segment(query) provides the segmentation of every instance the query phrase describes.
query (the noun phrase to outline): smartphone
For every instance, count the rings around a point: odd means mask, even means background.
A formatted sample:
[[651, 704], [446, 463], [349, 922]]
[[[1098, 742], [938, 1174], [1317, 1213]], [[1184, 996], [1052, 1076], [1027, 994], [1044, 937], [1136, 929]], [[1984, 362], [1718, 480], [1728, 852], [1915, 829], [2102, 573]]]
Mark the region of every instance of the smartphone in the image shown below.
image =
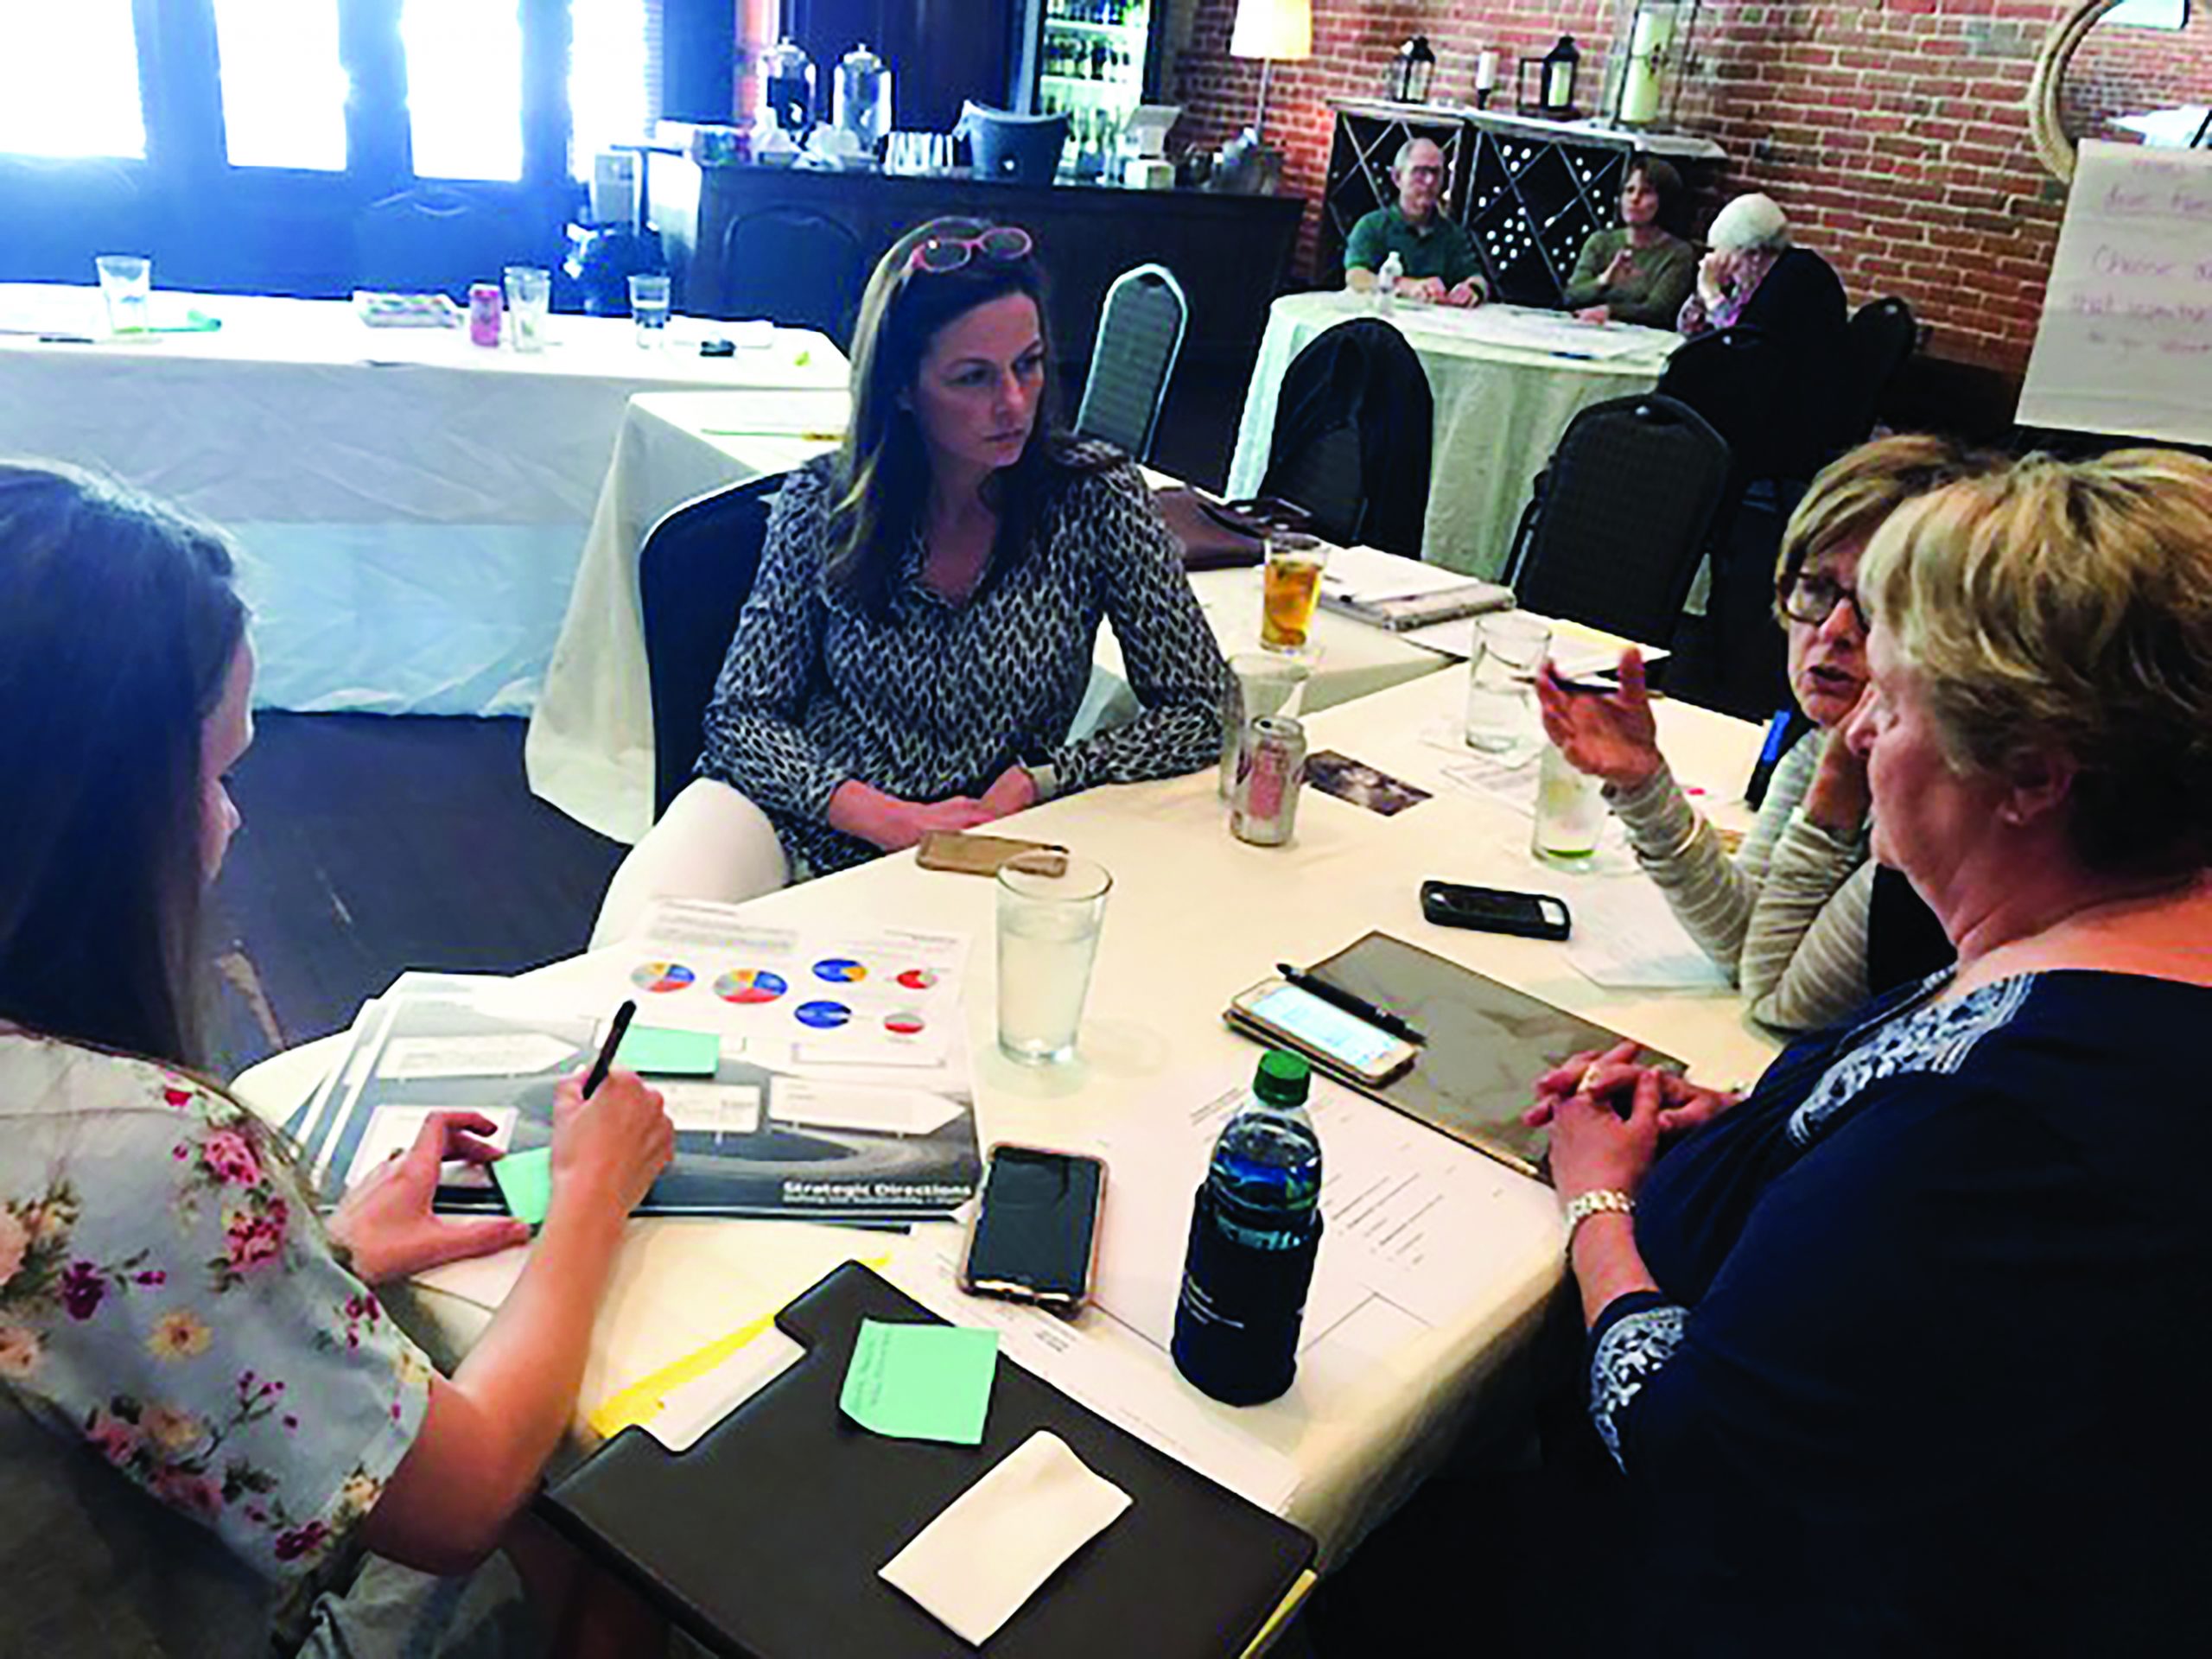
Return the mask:
[[[1065, 870], [1065, 848], [1013, 838], [960, 832], [935, 830], [925, 833], [917, 851], [917, 862], [921, 868], [993, 876], [1006, 861], [1019, 855], [1033, 853], [1058, 860]], [[1047, 868], [1044, 874], [1058, 874]]]
[[1461, 885], [1431, 880], [1421, 884], [1421, 899], [1424, 918], [1435, 925], [1554, 940], [1567, 940], [1571, 930], [1571, 914], [1566, 902], [1554, 896]]
[[1306, 1056], [1336, 1071], [1370, 1084], [1384, 1084], [1409, 1067], [1419, 1054], [1415, 1046], [1280, 977], [1272, 977], [1233, 997], [1226, 1017], [1233, 1026]]
[[1096, 1157], [1003, 1142], [990, 1148], [981, 1200], [969, 1238], [960, 1283], [971, 1294], [1032, 1302], [1061, 1313], [1073, 1313], [1086, 1299], [1094, 1263], [1097, 1224], [1105, 1182], [1105, 1165]]

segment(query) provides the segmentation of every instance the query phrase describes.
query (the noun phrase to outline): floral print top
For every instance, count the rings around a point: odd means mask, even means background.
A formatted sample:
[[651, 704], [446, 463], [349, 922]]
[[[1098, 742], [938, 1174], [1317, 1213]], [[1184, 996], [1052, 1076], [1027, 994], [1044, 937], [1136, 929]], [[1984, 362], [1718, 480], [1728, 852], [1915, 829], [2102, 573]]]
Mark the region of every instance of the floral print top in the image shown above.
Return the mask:
[[175, 1513], [207, 1529], [269, 1585], [271, 1616], [308, 1598], [413, 1441], [426, 1410], [430, 1364], [344, 1265], [289, 1172], [273, 1166], [241, 1108], [191, 1079], [151, 1064], [0, 1031], [0, 1385], [36, 1421]]

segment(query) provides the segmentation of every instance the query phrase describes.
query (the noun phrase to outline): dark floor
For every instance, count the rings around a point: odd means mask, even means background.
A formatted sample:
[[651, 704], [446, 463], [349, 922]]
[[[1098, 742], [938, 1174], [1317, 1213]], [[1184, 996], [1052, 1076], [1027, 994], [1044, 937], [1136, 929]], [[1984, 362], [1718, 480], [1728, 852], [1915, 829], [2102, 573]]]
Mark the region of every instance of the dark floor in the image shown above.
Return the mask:
[[360, 1005], [407, 969], [509, 974], [576, 952], [585, 944], [601, 894], [623, 849], [533, 798], [524, 778], [522, 721], [271, 714], [257, 715], [256, 743], [233, 775], [232, 791], [244, 820], [218, 887], [214, 929], [221, 982], [215, 1027], [220, 1068], [230, 1074], [270, 1052], [348, 1026]]

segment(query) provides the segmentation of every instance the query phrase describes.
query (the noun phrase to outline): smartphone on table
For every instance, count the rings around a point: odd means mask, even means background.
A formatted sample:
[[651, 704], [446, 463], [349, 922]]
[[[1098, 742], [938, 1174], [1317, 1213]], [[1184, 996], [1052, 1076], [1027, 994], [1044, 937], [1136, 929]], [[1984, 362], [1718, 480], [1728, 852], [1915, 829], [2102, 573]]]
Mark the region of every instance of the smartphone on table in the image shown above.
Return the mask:
[[1569, 938], [1572, 915], [1565, 901], [1551, 895], [1475, 887], [1431, 880], [1421, 884], [1421, 899], [1424, 918], [1435, 925], [1558, 941]]
[[1412, 1065], [1419, 1052], [1414, 1044], [1368, 1021], [1279, 976], [1259, 982], [1232, 998], [1226, 1017], [1232, 1027], [1304, 1055], [1327, 1068], [1369, 1084], [1384, 1084]]
[[1077, 1312], [1087, 1297], [1094, 1265], [1097, 1226], [1105, 1183], [1105, 1165], [1096, 1157], [1001, 1142], [989, 1151], [981, 1199], [970, 1231], [960, 1283], [969, 1293], [1030, 1302], [1064, 1314]]

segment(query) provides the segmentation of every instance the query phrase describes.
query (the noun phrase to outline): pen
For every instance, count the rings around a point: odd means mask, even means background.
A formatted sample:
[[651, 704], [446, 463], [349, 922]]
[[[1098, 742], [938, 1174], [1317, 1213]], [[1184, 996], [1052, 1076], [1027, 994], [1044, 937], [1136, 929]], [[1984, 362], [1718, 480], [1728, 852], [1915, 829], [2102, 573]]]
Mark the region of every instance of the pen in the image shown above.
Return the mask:
[[582, 1087], [582, 1096], [588, 1101], [607, 1076], [617, 1052], [637, 1009], [635, 1000], [626, 1000], [615, 1013], [607, 1034]]
[[1423, 1046], [1427, 1040], [1425, 1035], [1395, 1014], [1281, 962], [1276, 969], [1287, 982], [1351, 1014], [1408, 1042]]

